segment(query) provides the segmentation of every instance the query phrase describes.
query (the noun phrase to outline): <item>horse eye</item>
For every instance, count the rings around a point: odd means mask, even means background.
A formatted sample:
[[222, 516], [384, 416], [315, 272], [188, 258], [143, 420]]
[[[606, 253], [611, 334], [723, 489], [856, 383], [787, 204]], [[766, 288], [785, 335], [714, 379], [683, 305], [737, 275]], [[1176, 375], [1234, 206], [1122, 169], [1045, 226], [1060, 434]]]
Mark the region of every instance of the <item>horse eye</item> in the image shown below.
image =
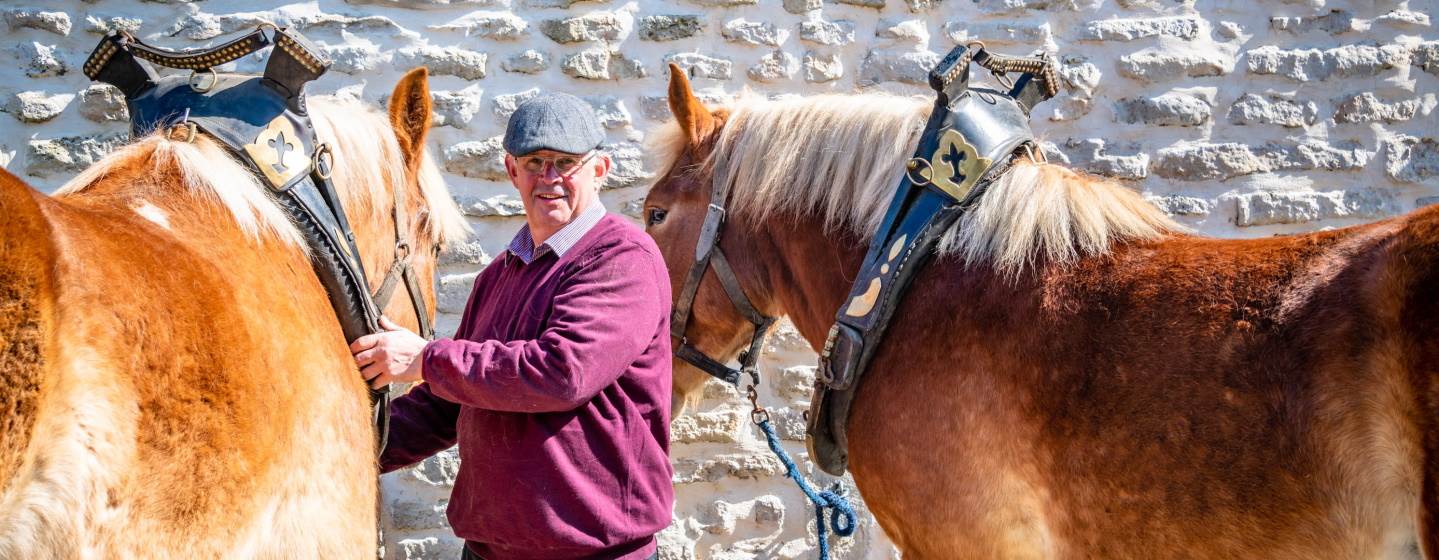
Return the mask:
[[647, 226], [654, 226], [663, 223], [667, 214], [666, 210], [658, 208], [651, 208], [647, 210], [647, 215], [646, 220]]

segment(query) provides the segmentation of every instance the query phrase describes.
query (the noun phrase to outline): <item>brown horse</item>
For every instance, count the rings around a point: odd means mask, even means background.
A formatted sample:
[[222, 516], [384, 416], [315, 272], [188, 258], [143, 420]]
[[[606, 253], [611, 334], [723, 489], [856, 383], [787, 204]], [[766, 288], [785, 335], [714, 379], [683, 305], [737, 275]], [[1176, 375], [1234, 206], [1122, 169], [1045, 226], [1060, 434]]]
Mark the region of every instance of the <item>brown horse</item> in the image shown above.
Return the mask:
[[[1052, 165], [1027, 163], [1008, 172], [942, 241], [937, 258], [916, 278], [858, 392], [848, 427], [853, 478], [882, 527], [908, 558], [1354, 558], [1439, 556], [1439, 232], [1439, 208], [1342, 230], [1253, 240], [1220, 240], [1189, 235], [1131, 190]], [[825, 96], [786, 100], [746, 99], [709, 111], [694, 97], [682, 73], [675, 73], [669, 91], [676, 123], [660, 132], [655, 151], [667, 159], [645, 202], [647, 226], [664, 253], [676, 286], [690, 266], [713, 179], [729, 182], [729, 218], [720, 243], [749, 298], [766, 315], [786, 314], [815, 349], [821, 347], [928, 112], [927, 101], [873, 95]], [[748, 338], [748, 327], [711, 271], [701, 284], [687, 338], [711, 356], [732, 356]], [[704, 384], [704, 373], [675, 361], [677, 401]]]
[[[259, 182], [215, 142], [203, 135], [189, 142], [158, 132], [115, 152], [48, 197], [0, 171], [0, 420], [0, 558], [372, 558], [375, 552], [377, 469], [366, 392], [336, 320], [293, 226], [270, 200]], [[334, 147], [335, 179], [369, 271], [384, 271], [394, 257], [393, 188], [406, 188], [416, 244], [416, 265], [426, 288], [432, 284], [436, 247], [467, 230], [424, 146], [431, 113], [426, 72], [421, 68], [405, 76], [395, 89], [388, 118], [354, 101], [314, 99], [310, 106], [320, 138]], [[409, 302], [399, 296], [386, 309], [401, 323], [416, 326]], [[427, 305], [433, 310], [433, 290], [426, 289]]]

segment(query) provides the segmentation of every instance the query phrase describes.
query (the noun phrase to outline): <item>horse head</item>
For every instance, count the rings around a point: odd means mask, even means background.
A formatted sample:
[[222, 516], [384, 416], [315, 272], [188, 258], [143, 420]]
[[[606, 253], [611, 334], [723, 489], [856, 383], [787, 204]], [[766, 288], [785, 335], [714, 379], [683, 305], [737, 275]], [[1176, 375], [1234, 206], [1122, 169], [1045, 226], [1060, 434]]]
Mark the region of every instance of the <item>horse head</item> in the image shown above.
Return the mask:
[[[676, 121], [656, 132], [652, 141], [660, 151], [674, 157], [659, 175], [644, 201], [644, 219], [647, 232], [655, 239], [668, 266], [677, 301], [683, 297], [680, 290], [696, 261], [696, 250], [711, 203], [723, 207], [725, 201], [711, 201], [711, 187], [715, 166], [712, 158], [729, 115], [725, 109], [710, 110], [695, 96], [683, 71], [671, 63], [668, 102]], [[686, 344], [720, 361], [726, 361], [738, 354], [749, 339], [751, 324], [734, 305], [713, 270], [707, 270], [698, 285], [683, 332], [675, 333], [674, 348]], [[696, 398], [709, 375], [690, 363], [676, 358], [674, 368], [674, 398], [673, 413], [677, 414]], [[748, 258], [735, 271], [745, 292], [761, 312], [771, 316], [773, 304], [764, 286], [763, 271], [750, 263], [759, 263], [770, 259]], [[760, 250], [747, 245], [756, 239], [743, 234], [749, 224], [731, 223], [724, 230], [717, 245], [731, 254], [751, 253]]]

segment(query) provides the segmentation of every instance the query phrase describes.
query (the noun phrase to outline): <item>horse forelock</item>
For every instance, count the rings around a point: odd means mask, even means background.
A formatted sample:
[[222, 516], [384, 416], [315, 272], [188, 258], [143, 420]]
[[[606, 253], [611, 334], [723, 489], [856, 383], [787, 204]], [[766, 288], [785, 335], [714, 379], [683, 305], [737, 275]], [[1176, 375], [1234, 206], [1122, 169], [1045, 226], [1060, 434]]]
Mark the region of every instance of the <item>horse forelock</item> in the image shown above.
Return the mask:
[[[932, 102], [927, 98], [869, 93], [769, 99], [747, 94], [723, 108], [729, 113], [702, 165], [702, 171], [730, 188], [729, 212], [734, 218], [761, 221], [778, 212], [816, 216], [829, 234], [845, 230], [867, 238], [874, 236], [920, 136]], [[971, 264], [988, 263], [1001, 273], [1016, 274], [1041, 260], [1064, 264], [1085, 256], [1105, 254], [1115, 242], [1151, 239], [1185, 230], [1136, 192], [1121, 185], [1048, 164], [1017, 165], [994, 183], [967, 216], [941, 237], [938, 251], [943, 255], [958, 255]], [[689, 142], [677, 124], [669, 123], [652, 134], [649, 143], [663, 177], [683, 155]]]

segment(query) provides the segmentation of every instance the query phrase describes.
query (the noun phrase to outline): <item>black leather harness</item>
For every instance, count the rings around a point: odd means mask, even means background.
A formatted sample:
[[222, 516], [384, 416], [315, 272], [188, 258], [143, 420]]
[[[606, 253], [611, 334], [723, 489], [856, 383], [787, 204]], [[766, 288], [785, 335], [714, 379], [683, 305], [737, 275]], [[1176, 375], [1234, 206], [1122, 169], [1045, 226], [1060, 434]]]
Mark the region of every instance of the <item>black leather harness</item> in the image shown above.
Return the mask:
[[[115, 85], [124, 93], [131, 117], [131, 132], [137, 137], [162, 129], [173, 139], [193, 140], [198, 131], [211, 135], [267, 185], [272, 199], [290, 218], [307, 243], [313, 270], [327, 292], [347, 343], [380, 330], [380, 311], [402, 279], [406, 285], [423, 337], [433, 338], [433, 328], [417, 277], [410, 263], [412, 247], [405, 208], [405, 184], [394, 189], [395, 208], [396, 257], [378, 291], [371, 295], [352, 232], [330, 176], [334, 162], [330, 147], [318, 141], [306, 108], [304, 86], [324, 73], [331, 63], [314, 45], [297, 32], [267, 24], [232, 41], [208, 49], [178, 52], [147, 45], [128, 33], [114, 30], [103, 38], [83, 66], [86, 77]], [[270, 46], [274, 46], [262, 76], [218, 74], [212, 69]], [[389, 387], [370, 392], [377, 437], [376, 453], [382, 452], [387, 442]], [[190, 75], [158, 76], [148, 63], [170, 68], [191, 70]]]
[[[932, 254], [936, 241], [968, 210], [1019, 155], [1039, 156], [1028, 122], [1031, 107], [1057, 94], [1057, 83], [1050, 61], [1041, 57], [1014, 57], [992, 54], [978, 42], [955, 47], [929, 74], [929, 83], [936, 93], [935, 106], [882, 223], [872, 241], [844, 306], [840, 309], [822, 353], [815, 391], [807, 416], [810, 458], [823, 470], [838, 477], [847, 469], [846, 423], [858, 383], [875, 352], [910, 281]], [[729, 383], [737, 385], [742, 371], [758, 384], [757, 362], [764, 338], [774, 319], [756, 312], [719, 248], [728, 194], [728, 185], [716, 176], [693, 264], [672, 316], [672, 335], [682, 340], [676, 356]], [[684, 336], [693, 301], [704, 274], [711, 265], [733, 304], [756, 328], [748, 349], [740, 354], [741, 369], [735, 370], [693, 348]], [[970, 87], [969, 74], [971, 62], [991, 71], [1008, 91]], [[756, 405], [756, 417], [764, 412]]]

